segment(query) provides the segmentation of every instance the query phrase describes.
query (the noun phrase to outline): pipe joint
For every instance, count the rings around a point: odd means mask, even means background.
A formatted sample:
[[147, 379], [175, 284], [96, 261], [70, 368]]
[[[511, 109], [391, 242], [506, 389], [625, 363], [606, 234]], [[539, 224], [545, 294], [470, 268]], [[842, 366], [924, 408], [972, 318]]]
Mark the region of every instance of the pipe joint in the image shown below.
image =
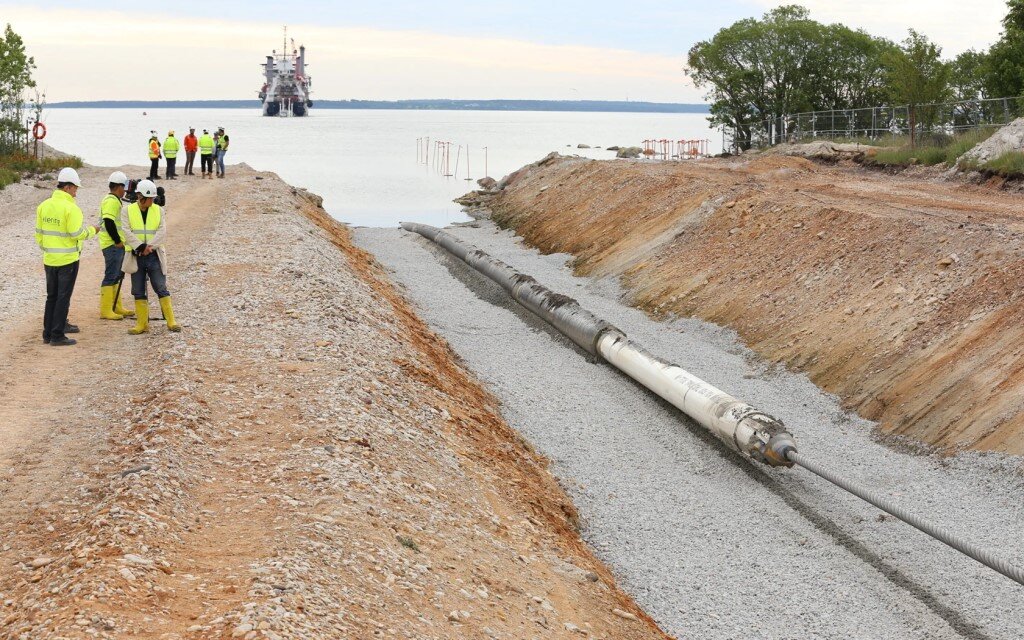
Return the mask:
[[[752, 409], [739, 420], [736, 431], [736, 443], [739, 449], [755, 460], [774, 467], [792, 467], [793, 463], [788, 460], [788, 451], [797, 449], [794, 438], [786, 429], [782, 421], [768, 414]], [[741, 435], [745, 437], [740, 441]]]

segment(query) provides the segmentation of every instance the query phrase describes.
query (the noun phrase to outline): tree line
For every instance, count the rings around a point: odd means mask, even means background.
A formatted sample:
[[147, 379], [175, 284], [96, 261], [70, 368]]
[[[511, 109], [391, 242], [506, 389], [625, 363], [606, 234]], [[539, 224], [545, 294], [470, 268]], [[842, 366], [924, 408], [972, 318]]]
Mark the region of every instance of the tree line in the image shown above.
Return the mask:
[[967, 50], [951, 60], [943, 59], [941, 47], [911, 28], [906, 39], [898, 43], [838, 24], [823, 24], [811, 19], [809, 10], [799, 5], [780, 6], [759, 18], [743, 19], [719, 31], [712, 39], [696, 43], [689, 51], [687, 72], [697, 87], [708, 89], [712, 124], [724, 125], [734, 130], [737, 144], [746, 150], [768, 124], [789, 114], [812, 111], [852, 109], [885, 105], [908, 105], [910, 114], [919, 113], [915, 106], [988, 97], [1024, 97], [1024, 0], [1009, 0], [1001, 38], [986, 51]]

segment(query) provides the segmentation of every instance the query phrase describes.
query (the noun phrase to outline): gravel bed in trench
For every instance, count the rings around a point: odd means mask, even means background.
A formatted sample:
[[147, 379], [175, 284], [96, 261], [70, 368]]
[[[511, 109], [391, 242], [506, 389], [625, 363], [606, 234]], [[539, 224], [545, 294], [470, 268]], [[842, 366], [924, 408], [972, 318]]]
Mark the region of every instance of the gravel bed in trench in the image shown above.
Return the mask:
[[[595, 361], [515, 303], [498, 287], [419, 236], [395, 229], [356, 229], [355, 240], [387, 267], [423, 316], [502, 401], [504, 418], [553, 461], [553, 470], [571, 494], [584, 520], [584, 537], [618, 576], [622, 587], [670, 633], [687, 638], [1024, 638], [1024, 591], [1022, 587], [803, 470], [772, 470], [734, 455], [671, 407], [605, 364]], [[835, 398], [821, 391], [804, 377], [764, 365], [742, 346], [733, 332], [693, 319], [659, 323], [622, 303], [616, 282], [573, 277], [565, 255], [542, 255], [487, 221], [448, 230], [612, 322], [653, 352], [786, 422], [805, 454], [1014, 561], [1024, 564], [1024, 473], [1019, 459], [991, 454], [961, 454], [952, 458], [899, 451], [873, 440], [871, 424], [841, 410]]]

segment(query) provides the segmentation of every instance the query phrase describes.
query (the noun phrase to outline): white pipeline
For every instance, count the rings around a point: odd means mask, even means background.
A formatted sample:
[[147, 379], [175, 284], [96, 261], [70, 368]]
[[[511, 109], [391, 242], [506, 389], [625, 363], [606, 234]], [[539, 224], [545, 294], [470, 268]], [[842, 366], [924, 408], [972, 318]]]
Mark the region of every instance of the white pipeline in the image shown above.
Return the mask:
[[401, 223], [404, 229], [415, 232], [436, 243], [501, 286], [520, 304], [556, 328], [585, 350], [600, 357], [678, 408], [731, 448], [771, 466], [792, 466], [785, 453], [796, 448], [794, 440], [780, 421], [734, 398], [675, 365], [658, 358], [627, 338], [624, 332], [579, 306], [575, 300], [551, 291], [530, 277], [436, 227], [415, 223]]

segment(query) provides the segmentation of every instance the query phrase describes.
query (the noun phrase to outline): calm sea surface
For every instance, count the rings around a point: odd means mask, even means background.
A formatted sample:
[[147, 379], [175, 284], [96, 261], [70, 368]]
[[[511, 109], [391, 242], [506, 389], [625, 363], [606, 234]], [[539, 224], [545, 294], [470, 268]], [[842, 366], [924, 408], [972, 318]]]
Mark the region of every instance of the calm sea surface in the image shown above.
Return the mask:
[[[256, 169], [274, 171], [289, 183], [308, 188], [324, 197], [326, 209], [337, 219], [362, 226], [393, 226], [404, 220], [440, 225], [468, 219], [451, 200], [475, 187], [473, 180], [485, 176], [485, 146], [487, 172], [496, 179], [553, 151], [604, 159], [615, 155], [602, 149], [576, 149], [582, 143], [597, 147], [640, 145], [643, 139], [710, 139], [712, 153], [721, 149], [721, 133], [708, 128], [705, 114], [652, 114], [369, 110], [316, 110], [307, 118], [263, 118], [256, 109], [150, 109], [147, 116], [137, 109], [48, 109], [45, 119], [48, 129], [47, 142], [94, 165], [148, 164], [147, 145], [149, 130], [156, 129], [162, 138], [172, 128], [181, 140], [192, 125], [198, 129], [224, 126], [232, 139], [227, 164], [245, 162]], [[451, 141], [450, 171], [458, 174], [444, 178], [433, 161], [434, 141]], [[417, 139], [431, 139], [427, 165], [418, 162]]]

